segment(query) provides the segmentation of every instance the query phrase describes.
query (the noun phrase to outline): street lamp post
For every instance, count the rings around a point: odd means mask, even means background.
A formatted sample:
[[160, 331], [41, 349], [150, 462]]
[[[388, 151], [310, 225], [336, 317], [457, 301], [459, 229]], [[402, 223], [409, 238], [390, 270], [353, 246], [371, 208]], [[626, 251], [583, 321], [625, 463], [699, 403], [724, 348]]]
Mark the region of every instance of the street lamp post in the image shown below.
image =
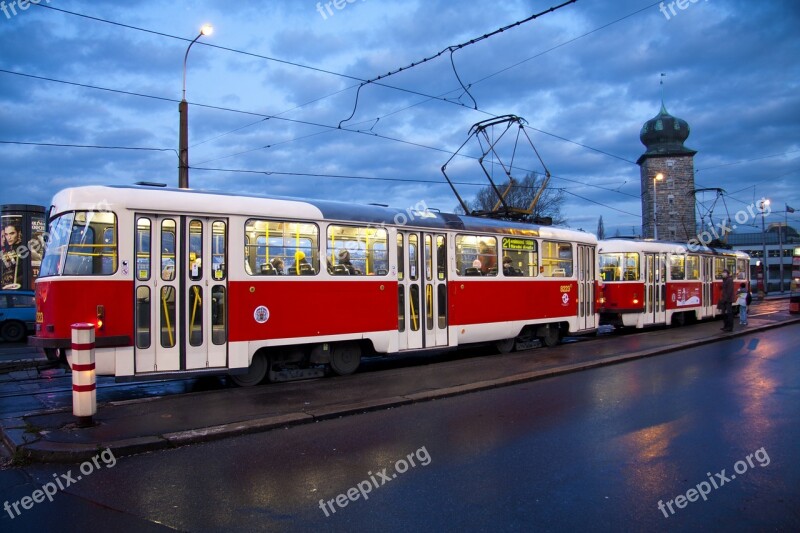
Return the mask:
[[653, 224], [654, 230], [653, 234], [654, 236], [654, 240], [658, 240], [657, 223], [657, 190], [656, 185], [658, 181], [663, 181], [664, 177], [662, 173], [658, 173], [654, 176], [653, 181], [654, 185], [653, 190]]
[[766, 241], [765, 222], [765, 208], [770, 205], [770, 199], [763, 199], [758, 203], [761, 211], [762, 225], [762, 245], [763, 249], [762, 274], [762, 279], [764, 294], [768, 294], [768, 269]]
[[202, 36], [207, 36], [213, 34], [213, 28], [210, 24], [206, 24], [201, 27], [200, 32], [191, 42], [187, 48], [184, 59], [183, 66], [183, 76], [182, 99], [179, 105], [179, 115], [180, 119], [179, 130], [179, 188], [189, 188], [188, 169], [188, 103], [186, 100], [186, 67], [189, 51], [194, 43]]

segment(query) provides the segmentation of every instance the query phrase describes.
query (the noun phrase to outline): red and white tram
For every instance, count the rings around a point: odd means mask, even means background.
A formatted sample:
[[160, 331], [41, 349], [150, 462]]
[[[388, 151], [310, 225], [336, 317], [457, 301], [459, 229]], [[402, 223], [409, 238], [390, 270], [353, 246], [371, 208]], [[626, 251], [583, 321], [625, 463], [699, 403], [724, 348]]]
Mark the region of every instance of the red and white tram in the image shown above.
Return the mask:
[[720, 313], [716, 308], [722, 285], [722, 271], [727, 268], [734, 280], [734, 294], [743, 282], [750, 290], [749, 267], [749, 255], [738, 251], [704, 248], [695, 249], [685, 244], [642, 240], [613, 239], [598, 241], [599, 276], [598, 305], [600, 324], [621, 327], [642, 327], [662, 324], [681, 325], [687, 322], [716, 316]]
[[29, 342], [44, 349], [50, 358], [69, 354], [71, 323], [95, 322], [97, 372], [123, 379], [144, 379], [176, 374], [205, 373], [231, 374], [237, 383], [251, 386], [266, 377], [275, 380], [321, 375], [327, 367], [340, 375], [355, 372], [362, 356], [441, 348], [493, 341], [501, 352], [528, 345], [537, 338], [552, 346], [564, 335], [595, 332], [596, 238], [591, 234], [548, 227], [441, 213], [423, 209], [396, 209], [373, 205], [359, 206], [335, 202], [246, 196], [188, 190], [133, 186], [89, 186], [63, 190], [54, 197], [50, 215], [49, 242], [36, 285], [37, 333]]

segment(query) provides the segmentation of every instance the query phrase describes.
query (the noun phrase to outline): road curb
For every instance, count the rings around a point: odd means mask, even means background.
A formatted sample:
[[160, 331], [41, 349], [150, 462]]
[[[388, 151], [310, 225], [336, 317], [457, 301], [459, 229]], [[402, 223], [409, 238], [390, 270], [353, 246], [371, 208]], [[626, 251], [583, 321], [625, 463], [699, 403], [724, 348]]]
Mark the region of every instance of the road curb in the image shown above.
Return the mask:
[[404, 395], [308, 409], [302, 412], [295, 412], [159, 435], [138, 437], [114, 441], [105, 440], [95, 443], [62, 442], [50, 440], [40, 434], [34, 433], [23, 418], [7, 419], [0, 421], [3, 441], [16, 457], [43, 462], [78, 462], [91, 458], [103, 449], [110, 448], [118, 457], [217, 440], [234, 436], [257, 433], [356, 414], [445, 398], [543, 379], [668, 353], [692, 347], [708, 345], [723, 340], [800, 323], [800, 317], [776, 323], [767, 324], [690, 341], [578, 363], [540, 370], [524, 372], [505, 377]]

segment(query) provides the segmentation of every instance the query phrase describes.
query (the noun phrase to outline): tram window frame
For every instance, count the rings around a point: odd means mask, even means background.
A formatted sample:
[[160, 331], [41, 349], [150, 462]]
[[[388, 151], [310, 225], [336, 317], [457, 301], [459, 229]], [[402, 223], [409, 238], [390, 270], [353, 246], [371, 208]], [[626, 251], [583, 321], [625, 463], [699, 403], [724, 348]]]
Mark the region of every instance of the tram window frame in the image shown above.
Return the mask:
[[437, 270], [437, 276], [438, 280], [442, 281], [447, 279], [447, 260], [446, 239], [444, 235], [436, 235]]
[[[50, 243], [53, 247], [54, 255], [59, 255], [55, 272], [47, 275], [82, 276], [111, 276], [117, 272], [118, 261], [117, 236], [118, 225], [116, 213], [109, 211], [93, 211], [85, 210], [66, 213], [60, 216], [57, 220], [69, 220], [69, 228], [53, 227], [56, 233], [67, 232], [60, 238], [54, 238]], [[105, 257], [110, 257], [114, 266], [113, 270], [109, 272], [104, 272], [103, 261]], [[109, 229], [113, 232], [112, 243], [102, 242], [107, 234]], [[72, 215], [70, 219], [61, 219], [66, 215]], [[110, 255], [106, 253], [104, 249], [111, 249]]]
[[[138, 281], [147, 281], [150, 279], [152, 270], [152, 257], [151, 253], [152, 233], [153, 224], [151, 218], [144, 216], [140, 216], [136, 218], [135, 237], [135, 276]], [[141, 225], [141, 221], [147, 221], [146, 226]]]
[[636, 252], [608, 252], [598, 254], [600, 274], [604, 282], [639, 281], [640, 277], [640, 254]]
[[685, 272], [686, 270], [686, 280], [691, 281], [695, 281], [700, 280], [700, 256], [693, 254], [688, 254], [686, 257]]
[[725, 267], [729, 272], [729, 274], [733, 280], [736, 278], [736, 259], [732, 257], [725, 257]]
[[[468, 277], [478, 276], [493, 277], [498, 275], [497, 260], [498, 262], [497, 241], [496, 236], [467, 234], [457, 234], [455, 242], [456, 271], [459, 276]], [[481, 265], [480, 269], [473, 266], [475, 259], [480, 261]]]
[[736, 258], [736, 280], [747, 281], [747, 275], [749, 272], [749, 263], [747, 259], [741, 258]]
[[[539, 267], [538, 262], [539, 253], [538, 242], [534, 239], [526, 239], [515, 237], [503, 237], [501, 240], [503, 261], [508, 256], [512, 261], [512, 271], [507, 273], [503, 268], [503, 273], [505, 277], [534, 277], [538, 276]], [[531, 246], [532, 244], [532, 249], [524, 249]]]
[[161, 275], [162, 281], [172, 281], [176, 279], [177, 271], [177, 241], [176, 237], [177, 225], [177, 221], [173, 218], [163, 218], [159, 227], [161, 248], [160, 253]]
[[725, 268], [725, 259], [722, 257], [714, 257], [714, 280], [722, 280], [722, 272]]
[[669, 262], [670, 264], [670, 280], [677, 281], [682, 281], [686, 279], [686, 264], [685, 256], [681, 254], [671, 254]]
[[[572, 243], [562, 241], [546, 240], [542, 240], [540, 251], [541, 256], [540, 273], [545, 277], [564, 277], [568, 278], [573, 277], [574, 271], [574, 252]], [[568, 251], [568, 254], [564, 253]]]
[[214, 281], [224, 281], [227, 276], [227, 271], [226, 267], [227, 261], [227, 244], [228, 240], [227, 229], [227, 222], [220, 220], [214, 220], [211, 224], [211, 276]]
[[203, 275], [203, 268], [204, 244], [203, 240], [204, 228], [204, 222], [198, 219], [191, 219], [188, 226], [189, 240], [189, 260], [187, 265], [188, 271], [187, 273], [191, 281], [198, 281], [202, 279]]
[[[247, 275], [256, 277], [280, 275], [318, 275], [320, 270], [319, 226], [313, 222], [291, 220], [250, 218], [244, 223], [244, 262]], [[312, 271], [300, 269], [297, 258], [298, 252], [302, 252]], [[272, 263], [278, 257], [284, 262], [284, 272], [277, 272]]]
[[[328, 262], [328, 272], [333, 275], [368, 276], [387, 276], [389, 272], [388, 243], [388, 231], [384, 228], [369, 226], [329, 224], [326, 231], [326, 258]], [[343, 250], [347, 250], [353, 270], [339, 267], [339, 255]], [[377, 268], [378, 264], [386, 267]], [[377, 244], [381, 246], [376, 249]]]

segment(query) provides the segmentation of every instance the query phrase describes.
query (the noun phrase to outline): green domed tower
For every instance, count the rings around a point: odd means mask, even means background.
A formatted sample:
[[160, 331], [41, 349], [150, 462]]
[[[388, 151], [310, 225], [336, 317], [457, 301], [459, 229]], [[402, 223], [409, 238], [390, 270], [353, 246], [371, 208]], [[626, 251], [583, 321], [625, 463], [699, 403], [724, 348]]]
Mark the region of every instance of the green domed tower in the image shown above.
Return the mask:
[[683, 145], [690, 133], [690, 127], [686, 121], [669, 114], [662, 101], [660, 113], [643, 124], [640, 134], [640, 139], [647, 149], [636, 162], [640, 165], [642, 196], [642, 229], [644, 237], [670, 241], [686, 242], [696, 235], [695, 201], [693, 192], [695, 188], [693, 157], [697, 152]]

